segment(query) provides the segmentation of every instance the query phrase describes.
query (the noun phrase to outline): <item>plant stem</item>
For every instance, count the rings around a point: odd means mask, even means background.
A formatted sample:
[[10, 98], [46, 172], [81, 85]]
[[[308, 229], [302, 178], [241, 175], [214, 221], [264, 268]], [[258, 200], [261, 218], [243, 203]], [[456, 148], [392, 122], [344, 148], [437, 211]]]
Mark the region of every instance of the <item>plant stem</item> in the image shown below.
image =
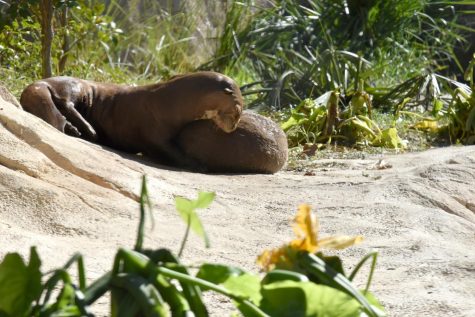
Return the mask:
[[182, 253], [183, 253], [186, 242], [187, 241], [191, 226], [191, 214], [189, 214], [188, 217], [187, 226], [184, 237], [180, 246], [180, 248], [178, 254], [178, 258], [181, 258]]

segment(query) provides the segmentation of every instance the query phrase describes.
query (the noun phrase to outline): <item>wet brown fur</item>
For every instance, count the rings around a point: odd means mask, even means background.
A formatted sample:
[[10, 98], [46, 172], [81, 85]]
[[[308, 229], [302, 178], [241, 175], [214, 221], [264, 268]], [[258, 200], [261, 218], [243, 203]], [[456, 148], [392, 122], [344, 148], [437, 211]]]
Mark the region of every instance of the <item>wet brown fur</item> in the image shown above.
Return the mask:
[[288, 148], [287, 139], [285, 134], [278, 125], [271, 120], [261, 115], [246, 111], [242, 114], [241, 119], [236, 130], [230, 133], [225, 133], [217, 128], [210, 120], [201, 120], [190, 123], [181, 131], [176, 140], [178, 145], [186, 155], [194, 159], [204, 166], [208, 171], [215, 172], [260, 173], [274, 173], [280, 170], [287, 162]]
[[242, 111], [243, 103], [240, 89], [233, 80], [221, 74], [212, 72], [200, 72], [191, 74], [177, 76], [165, 82], [138, 87], [88, 81], [70, 77], [54, 77], [37, 81], [25, 88], [19, 101], [25, 110], [41, 118], [63, 132], [121, 150], [134, 153], [141, 152], [158, 160], [180, 166], [193, 166], [195, 162], [186, 157], [174, 143], [173, 139], [184, 126], [193, 121], [204, 118], [212, 119], [223, 131], [230, 132], [236, 128]]

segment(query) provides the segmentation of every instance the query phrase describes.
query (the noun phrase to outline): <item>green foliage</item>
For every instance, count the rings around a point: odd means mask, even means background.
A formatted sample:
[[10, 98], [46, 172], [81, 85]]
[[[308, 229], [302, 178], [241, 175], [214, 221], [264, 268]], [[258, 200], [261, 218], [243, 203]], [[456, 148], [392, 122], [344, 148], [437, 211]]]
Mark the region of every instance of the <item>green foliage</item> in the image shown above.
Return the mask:
[[[261, 88], [251, 90], [261, 94], [257, 101], [279, 109], [283, 105], [299, 103], [303, 98], [314, 98], [330, 90], [341, 89], [343, 95], [356, 91], [362, 79], [374, 86], [386, 86], [408, 78], [426, 68], [437, 69], [449, 59], [454, 57], [453, 44], [462, 38], [457, 32], [456, 17], [452, 7], [447, 4], [421, 0], [387, 1], [382, 0], [364, 1], [336, 1], [332, 0], [318, 1], [299, 1], [281, 0], [268, 7], [244, 12], [251, 19], [243, 19], [238, 23], [237, 17], [243, 14], [243, 6], [249, 6], [250, 0], [243, 3], [235, 2], [228, 13], [224, 30], [220, 39], [220, 48], [216, 53], [213, 66], [218, 69], [249, 68], [256, 74]], [[430, 14], [438, 17], [433, 19]]]
[[263, 286], [263, 309], [271, 316], [297, 316], [311, 316], [348, 317], [359, 316], [361, 312], [358, 302], [342, 292], [330, 287], [309, 282], [282, 281]]
[[376, 122], [371, 119], [371, 101], [368, 94], [363, 91], [354, 93], [346, 109], [342, 111], [340, 110], [342, 102], [339, 91], [329, 91], [318, 98], [314, 100], [306, 99], [299, 104], [296, 108], [292, 109], [288, 120], [282, 124], [283, 130], [287, 133], [290, 146], [296, 146], [301, 144], [330, 142], [338, 139], [341, 143], [351, 145], [365, 145], [378, 146], [397, 149], [405, 146], [399, 136], [397, 130], [393, 127], [381, 130]]
[[[86, 77], [91, 70], [102, 71], [103, 64], [107, 67], [111, 51], [117, 44], [122, 32], [105, 12], [106, 8], [104, 4], [89, 0], [77, 0], [73, 1], [54, 1], [55, 11], [53, 25], [55, 32], [52, 50], [53, 56], [54, 74], [72, 74], [72, 68], [75, 75]], [[40, 37], [41, 33], [39, 5], [39, 1], [27, 1], [23, 0], [12, 3], [4, 13], [5, 19], [0, 27], [0, 45], [3, 49], [0, 55], [0, 66], [15, 70], [31, 78], [38, 78], [41, 71], [40, 55], [41, 49]], [[69, 56], [67, 70], [60, 69], [60, 61], [65, 60], [65, 56]], [[68, 10], [68, 15], [64, 18], [65, 10]]]
[[[369, 145], [388, 148], [404, 148], [401, 136], [410, 125], [395, 121], [415, 116], [404, 111], [419, 112], [422, 107], [426, 121], [412, 126], [420, 131], [439, 131], [445, 143], [454, 142], [472, 143], [470, 132], [458, 127], [457, 120], [467, 120], [461, 110], [471, 102], [453, 89], [459, 88], [470, 95], [468, 86], [442, 74], [450, 63], [461, 66], [454, 53], [454, 45], [464, 46], [464, 37], [470, 29], [459, 23], [464, 6], [472, 3], [423, 0], [386, 1], [382, 0], [304, 0], [278, 0], [264, 6], [253, 0], [231, 1], [224, 3], [183, 2], [179, 10], [153, 0], [133, 1], [55, 0], [54, 7], [53, 73], [103, 81], [138, 83], [154, 81], [195, 70], [215, 70], [229, 75], [242, 85], [241, 89], [248, 105], [282, 112], [272, 114], [289, 120], [283, 125], [289, 134], [289, 143], [293, 145], [336, 141], [346, 145]], [[39, 1], [0, 1], [0, 75], [16, 95], [41, 74], [41, 58]], [[383, 125], [371, 115], [371, 106], [395, 118], [394, 122]], [[337, 102], [319, 101], [336, 93]], [[466, 75], [467, 82], [474, 75]], [[444, 121], [454, 122], [449, 127]], [[447, 98], [453, 95], [453, 102]]]
[[[144, 177], [140, 201], [141, 209], [136, 251], [120, 248], [115, 257], [112, 270], [105, 274], [90, 285], [86, 285], [85, 271], [82, 255], [75, 254], [63, 267], [42, 275], [40, 269], [40, 261], [35, 249], [31, 249], [30, 259], [27, 266], [17, 253], [8, 253], [0, 264], [0, 317], [41, 316], [94, 316], [89, 309], [94, 302], [110, 291], [110, 317], [135, 316], [191, 316], [204, 317], [209, 316], [201, 291], [212, 291], [226, 296], [232, 300], [236, 308], [246, 317], [293, 316], [360, 316], [364, 313], [368, 316], [385, 316], [378, 301], [366, 290], [360, 293], [342, 273], [334, 271], [332, 267], [341, 267], [341, 261], [336, 257], [315, 256], [306, 252], [299, 252], [293, 263], [297, 272], [279, 269], [268, 272], [263, 278], [235, 267], [216, 264], [203, 264], [195, 276], [191, 275], [186, 267], [167, 249], [150, 250], [141, 248], [145, 212], [145, 206], [149, 201]], [[201, 193], [197, 200], [177, 200], [177, 207], [188, 212], [207, 207], [215, 197], [211, 193]], [[78, 270], [78, 282], [73, 281], [68, 271], [76, 263]], [[375, 256], [366, 256], [358, 265], [350, 277], [351, 280], [364, 262], [372, 257], [374, 270]], [[48, 276], [45, 282], [41, 280]]]
[[41, 48], [40, 43], [40, 31], [41, 27], [38, 21], [30, 16], [20, 20], [15, 20], [1, 29], [0, 36], [0, 63], [1, 67], [20, 70], [28, 77], [35, 78], [37, 74], [41, 72], [41, 65], [40, 52]]
[[[438, 74], [432, 73], [416, 76], [398, 85], [382, 96], [377, 101], [380, 105], [384, 105], [388, 108], [395, 104], [394, 111], [396, 119], [409, 116], [418, 119], [411, 127], [428, 133], [437, 134], [437, 138], [443, 140], [447, 143], [452, 143], [474, 144], [475, 140], [475, 104], [473, 92], [473, 66], [475, 63], [475, 57], [467, 69], [465, 74], [468, 81], [471, 81], [472, 87]], [[394, 131], [388, 130], [387, 133], [394, 133]]]
[[453, 98], [447, 110], [447, 114], [450, 120], [447, 126], [449, 133], [451, 142], [456, 143], [460, 142], [464, 144], [475, 144], [475, 94], [473, 90], [468, 93], [458, 87], [454, 92]]
[[[115, 20], [125, 31], [117, 49], [111, 51], [108, 58], [113, 69], [119, 71], [125, 71], [135, 81], [157, 80], [164, 77], [166, 78], [195, 69], [200, 62], [199, 49], [196, 42], [202, 40], [196, 32], [198, 20], [191, 12], [173, 12], [162, 7], [155, 1], [147, 1], [147, 11], [143, 13], [136, 12], [135, 8], [129, 7], [130, 12], [125, 12], [121, 6], [113, 1], [109, 11], [111, 16], [115, 17]], [[195, 3], [185, 9], [192, 11], [201, 9]]]
[[31, 303], [40, 296], [41, 288], [41, 275], [40, 268], [41, 262], [34, 246], [30, 251], [30, 259], [28, 264], [26, 265], [20, 255], [16, 253], [7, 254], [0, 265], [0, 316], [27, 316], [31, 310]]
[[216, 193], [210, 192], [200, 192], [196, 200], [191, 200], [181, 197], [175, 197], [176, 208], [179, 214], [187, 225], [187, 229], [182, 245], [179, 252], [179, 257], [183, 250], [184, 245], [186, 241], [188, 234], [190, 228], [199, 236], [204, 239], [206, 248], [210, 246], [209, 239], [199, 218], [196, 212], [196, 209], [203, 209], [208, 207], [214, 199]]

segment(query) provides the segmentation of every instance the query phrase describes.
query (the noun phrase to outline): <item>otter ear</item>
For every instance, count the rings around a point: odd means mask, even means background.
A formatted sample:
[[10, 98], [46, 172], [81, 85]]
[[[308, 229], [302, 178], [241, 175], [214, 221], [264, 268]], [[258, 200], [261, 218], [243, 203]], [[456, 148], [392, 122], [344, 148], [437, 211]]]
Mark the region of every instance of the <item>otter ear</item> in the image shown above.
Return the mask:
[[225, 88], [224, 91], [226, 94], [233, 94], [233, 90], [229, 88]]

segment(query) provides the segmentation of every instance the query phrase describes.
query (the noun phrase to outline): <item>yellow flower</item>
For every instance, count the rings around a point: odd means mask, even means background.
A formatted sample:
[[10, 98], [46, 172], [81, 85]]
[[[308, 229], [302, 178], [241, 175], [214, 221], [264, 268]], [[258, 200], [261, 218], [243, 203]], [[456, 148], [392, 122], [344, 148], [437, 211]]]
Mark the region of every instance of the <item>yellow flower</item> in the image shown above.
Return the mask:
[[288, 257], [286, 256], [286, 252], [287, 246], [282, 246], [282, 247], [275, 249], [269, 250], [265, 250], [259, 255], [257, 259], [257, 263], [267, 271], [273, 269], [277, 263], [284, 263], [288, 261]]
[[315, 253], [322, 248], [329, 249], [342, 249], [361, 242], [364, 238], [360, 236], [353, 237], [347, 236], [328, 237], [318, 240], [318, 220], [315, 214], [312, 213], [309, 205], [304, 204], [300, 206], [292, 226], [295, 234], [297, 238], [279, 248], [271, 250], [264, 250], [258, 257], [257, 262], [264, 270], [268, 271], [273, 269], [277, 265], [281, 267], [291, 267], [293, 255], [298, 251], [306, 251], [310, 253]]
[[289, 245], [295, 249], [307, 251], [314, 254], [318, 249], [318, 221], [316, 215], [312, 213], [309, 205], [303, 204], [300, 206], [292, 226], [297, 238], [291, 241]]

